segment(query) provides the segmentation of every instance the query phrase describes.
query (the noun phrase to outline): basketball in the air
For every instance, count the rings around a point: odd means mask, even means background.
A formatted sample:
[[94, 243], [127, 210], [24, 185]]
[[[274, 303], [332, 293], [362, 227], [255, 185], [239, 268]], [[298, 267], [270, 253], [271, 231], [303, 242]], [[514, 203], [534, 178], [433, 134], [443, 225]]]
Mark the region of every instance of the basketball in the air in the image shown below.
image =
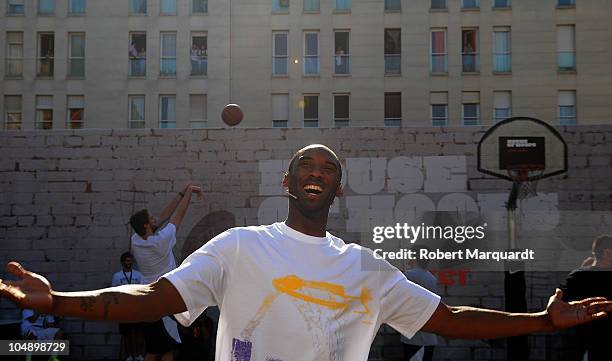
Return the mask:
[[230, 126], [234, 126], [238, 124], [242, 121], [243, 117], [243, 112], [238, 104], [227, 104], [223, 109], [221, 116], [223, 121]]

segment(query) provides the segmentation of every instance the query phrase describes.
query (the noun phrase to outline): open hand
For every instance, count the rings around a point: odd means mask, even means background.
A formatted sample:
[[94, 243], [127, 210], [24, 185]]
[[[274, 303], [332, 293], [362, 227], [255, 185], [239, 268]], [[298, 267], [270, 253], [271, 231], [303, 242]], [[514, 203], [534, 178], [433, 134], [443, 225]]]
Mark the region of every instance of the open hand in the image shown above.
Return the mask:
[[608, 312], [612, 312], [612, 302], [603, 297], [594, 297], [585, 299], [578, 301], [566, 302], [562, 300], [563, 292], [557, 288], [555, 294], [550, 297], [547, 307], [547, 311], [554, 328], [559, 329], [567, 328], [606, 317]]
[[46, 278], [38, 274], [28, 271], [16, 262], [13, 261], [8, 263], [7, 268], [10, 273], [18, 277], [16, 281], [0, 280], [0, 297], [6, 298], [15, 303], [18, 307], [32, 309], [41, 313], [52, 313], [53, 303], [52, 290], [51, 285]]

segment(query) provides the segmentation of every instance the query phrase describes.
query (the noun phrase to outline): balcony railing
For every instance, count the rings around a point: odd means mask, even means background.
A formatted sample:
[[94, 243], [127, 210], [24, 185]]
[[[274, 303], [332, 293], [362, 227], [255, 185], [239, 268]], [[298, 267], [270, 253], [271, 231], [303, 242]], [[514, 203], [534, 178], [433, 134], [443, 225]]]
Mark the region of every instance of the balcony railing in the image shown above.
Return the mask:
[[511, 55], [509, 54], [495, 54], [494, 59], [494, 71], [499, 72], [510, 72], [511, 70]]
[[575, 52], [558, 52], [558, 66], [560, 70], [575, 70], [576, 68], [576, 56]]
[[133, 76], [136, 77], [141, 76], [145, 76], [146, 72], [146, 59], [142, 59], [134, 58], [135, 59], [130, 59], [129, 74], [129, 76]]
[[398, 55], [385, 55], [385, 74], [400, 74], [401, 72], [401, 55], [397, 54]]
[[431, 72], [434, 73], [446, 73], [447, 71], [447, 55], [445, 54], [434, 54], [432, 55]]
[[160, 75], [163, 76], [175, 76], [176, 74], [176, 59], [161, 59], [160, 66]]
[[477, 72], [479, 71], [478, 60], [478, 55], [474, 53], [463, 53], [462, 58], [462, 71], [468, 73], [473, 72]]
[[288, 57], [286, 56], [274, 56], [273, 61], [272, 67], [273, 67], [272, 71], [274, 75], [287, 75], [288, 73]]
[[304, 67], [303, 72], [304, 70], [304, 75], [319, 75], [319, 56], [317, 55], [308, 55], [303, 58]]
[[334, 74], [340, 75], [344, 75], [352, 73], [351, 72], [350, 55], [335, 55], [333, 60], [334, 62]]

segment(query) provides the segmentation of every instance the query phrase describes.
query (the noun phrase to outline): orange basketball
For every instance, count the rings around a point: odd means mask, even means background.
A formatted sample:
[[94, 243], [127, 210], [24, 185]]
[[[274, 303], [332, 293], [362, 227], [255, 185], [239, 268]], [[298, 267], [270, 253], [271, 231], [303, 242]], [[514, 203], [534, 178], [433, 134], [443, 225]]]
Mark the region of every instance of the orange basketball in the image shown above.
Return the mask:
[[238, 124], [242, 121], [243, 117], [243, 112], [238, 104], [227, 104], [223, 109], [221, 116], [223, 121], [230, 126], [234, 126]]

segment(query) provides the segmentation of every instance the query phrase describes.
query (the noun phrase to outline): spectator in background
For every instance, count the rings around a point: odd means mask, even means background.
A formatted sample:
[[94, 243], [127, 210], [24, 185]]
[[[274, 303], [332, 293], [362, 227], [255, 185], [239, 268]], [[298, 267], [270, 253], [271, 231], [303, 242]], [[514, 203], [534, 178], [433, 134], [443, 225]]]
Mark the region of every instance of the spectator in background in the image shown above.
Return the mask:
[[[119, 328], [122, 337], [121, 342], [120, 359], [128, 361], [140, 361], [144, 360], [145, 346], [144, 332], [141, 323], [120, 323]], [[120, 257], [120, 261], [122, 266], [122, 270], [115, 273], [112, 278], [112, 287], [116, 286], [130, 284], [146, 284], [144, 277], [139, 271], [133, 269], [134, 256], [129, 252], [125, 252]]]
[[[612, 299], [612, 235], [601, 235], [592, 241], [592, 259], [584, 262], [581, 267], [573, 271], [567, 276], [565, 285], [561, 286], [564, 301], [571, 301], [596, 295], [605, 297], [609, 300]], [[578, 326], [577, 330], [577, 359], [581, 361], [586, 350], [588, 356], [588, 361], [602, 361], [611, 359], [609, 345], [612, 333], [612, 318], [608, 317], [588, 324]]]
[[[62, 329], [58, 327], [57, 321], [53, 316], [39, 313], [31, 309], [22, 309], [22, 318], [21, 331], [22, 337], [26, 340], [49, 341], [63, 339], [65, 335]], [[48, 361], [59, 361], [56, 355], [51, 355]], [[31, 355], [27, 355], [26, 358], [27, 361], [31, 360]]]
[[[407, 279], [421, 286], [434, 293], [438, 293], [437, 285], [438, 281], [434, 275], [427, 270], [429, 259], [422, 259], [418, 257], [421, 249], [425, 249], [429, 251], [429, 247], [417, 245], [411, 248], [417, 256], [418, 259], [410, 260], [408, 264], [409, 269], [405, 273]], [[419, 331], [410, 339], [402, 335], [401, 340], [404, 345], [405, 360], [408, 361], [423, 348], [424, 350], [422, 361], [432, 361], [434, 346], [438, 344], [437, 336], [431, 333]]]

